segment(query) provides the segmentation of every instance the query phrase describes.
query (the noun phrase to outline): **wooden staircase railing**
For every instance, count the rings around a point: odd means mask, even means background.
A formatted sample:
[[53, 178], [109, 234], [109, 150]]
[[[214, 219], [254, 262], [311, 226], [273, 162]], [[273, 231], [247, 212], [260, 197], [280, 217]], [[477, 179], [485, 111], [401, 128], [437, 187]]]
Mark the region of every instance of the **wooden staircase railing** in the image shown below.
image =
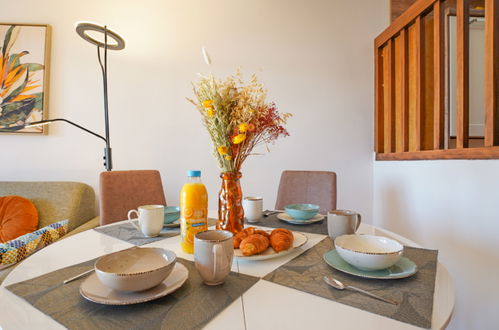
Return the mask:
[[[375, 67], [375, 145], [376, 159], [381, 160], [499, 158], [499, 0], [484, 0], [485, 30], [485, 132], [483, 147], [473, 148], [469, 145], [469, 35], [470, 0], [418, 0], [376, 38], [374, 43]], [[445, 149], [446, 66], [446, 10], [450, 5], [455, 6], [456, 25], [456, 149]]]

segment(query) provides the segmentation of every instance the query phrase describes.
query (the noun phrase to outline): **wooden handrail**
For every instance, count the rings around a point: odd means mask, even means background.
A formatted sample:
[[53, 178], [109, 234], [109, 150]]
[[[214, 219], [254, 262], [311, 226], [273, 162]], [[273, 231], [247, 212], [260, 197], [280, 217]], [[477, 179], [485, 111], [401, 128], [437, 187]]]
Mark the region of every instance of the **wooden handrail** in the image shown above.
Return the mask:
[[405, 27], [406, 27], [418, 17], [428, 10], [437, 0], [419, 0], [409, 7], [405, 12], [392, 22], [390, 26], [381, 33], [375, 40], [375, 47], [380, 47], [397, 34]]

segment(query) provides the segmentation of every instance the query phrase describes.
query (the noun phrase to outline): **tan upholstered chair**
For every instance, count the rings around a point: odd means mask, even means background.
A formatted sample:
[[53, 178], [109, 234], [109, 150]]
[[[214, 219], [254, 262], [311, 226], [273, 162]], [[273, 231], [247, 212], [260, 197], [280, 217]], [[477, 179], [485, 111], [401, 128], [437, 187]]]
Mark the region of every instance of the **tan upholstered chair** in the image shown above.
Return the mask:
[[[31, 200], [37, 209], [39, 216], [38, 230], [50, 224], [63, 220], [68, 220], [69, 232], [61, 238], [63, 239], [74, 234], [96, 227], [99, 223], [99, 218], [96, 214], [96, 207], [95, 193], [93, 188], [86, 184], [78, 182], [67, 182], [61, 181], [57, 182], [45, 181], [28, 182], [16, 181], [2, 181], [0, 184], [0, 196], [18, 195]], [[0, 285], [3, 280], [16, 266], [0, 270]]]
[[166, 205], [166, 201], [159, 171], [153, 170], [130, 170], [128, 171], [109, 171], [100, 173], [100, 224], [103, 225], [127, 219], [127, 215], [128, 211], [142, 205], [149, 205], [153, 204]]
[[279, 187], [275, 208], [282, 211], [286, 205], [298, 203], [308, 203], [320, 205], [320, 213], [327, 214], [328, 211], [336, 209], [337, 192], [336, 189], [336, 173], [325, 171], [287, 171], [282, 171]]

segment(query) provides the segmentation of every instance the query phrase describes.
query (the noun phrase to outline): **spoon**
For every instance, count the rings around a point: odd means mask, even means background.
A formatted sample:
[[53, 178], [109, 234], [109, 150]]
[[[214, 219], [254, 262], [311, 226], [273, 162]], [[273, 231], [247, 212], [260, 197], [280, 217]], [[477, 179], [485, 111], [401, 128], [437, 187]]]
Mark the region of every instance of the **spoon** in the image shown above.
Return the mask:
[[369, 296], [385, 302], [396, 305], [399, 305], [399, 302], [376, 295], [369, 292], [352, 286], [346, 285], [340, 281], [332, 277], [332, 275], [328, 275], [323, 277], [324, 282], [326, 282], [326, 283], [334, 288], [341, 290], [348, 289], [359, 292], [365, 294]]
[[89, 270], [79, 274], [75, 276], [70, 278], [63, 281], [63, 284], [66, 284], [73, 281], [85, 276], [88, 274], [89, 274], [95, 270], [94, 268], [93, 268]]

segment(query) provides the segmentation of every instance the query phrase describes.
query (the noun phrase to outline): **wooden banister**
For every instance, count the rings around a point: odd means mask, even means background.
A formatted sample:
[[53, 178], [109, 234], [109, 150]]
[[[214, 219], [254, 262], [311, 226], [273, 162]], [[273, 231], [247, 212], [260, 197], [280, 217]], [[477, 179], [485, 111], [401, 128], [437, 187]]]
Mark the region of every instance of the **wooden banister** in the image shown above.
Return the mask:
[[[485, 130], [484, 147], [469, 148], [469, 69], [469, 23], [470, 13], [474, 16], [483, 16], [483, 8], [475, 8], [480, 3], [475, 0], [418, 0], [377, 37], [374, 42], [375, 68], [375, 143], [376, 159], [381, 160], [422, 159], [454, 159], [473, 158], [480, 159], [499, 158], [499, 0], [485, 0]], [[448, 15], [456, 15], [456, 139], [451, 141], [445, 141], [449, 134], [444, 130], [451, 125], [446, 123], [447, 89], [446, 68], [449, 31], [445, 29]], [[447, 144], [452, 147], [455, 141], [456, 149], [445, 149]], [[474, 8], [470, 10], [470, 3]]]
[[397, 19], [392, 22], [390, 26], [381, 33], [375, 40], [375, 47], [380, 47], [397, 34], [404, 28], [413, 22], [416, 18], [420, 16], [432, 7], [433, 3], [438, 0], [419, 0], [412, 5], [401, 15]]

